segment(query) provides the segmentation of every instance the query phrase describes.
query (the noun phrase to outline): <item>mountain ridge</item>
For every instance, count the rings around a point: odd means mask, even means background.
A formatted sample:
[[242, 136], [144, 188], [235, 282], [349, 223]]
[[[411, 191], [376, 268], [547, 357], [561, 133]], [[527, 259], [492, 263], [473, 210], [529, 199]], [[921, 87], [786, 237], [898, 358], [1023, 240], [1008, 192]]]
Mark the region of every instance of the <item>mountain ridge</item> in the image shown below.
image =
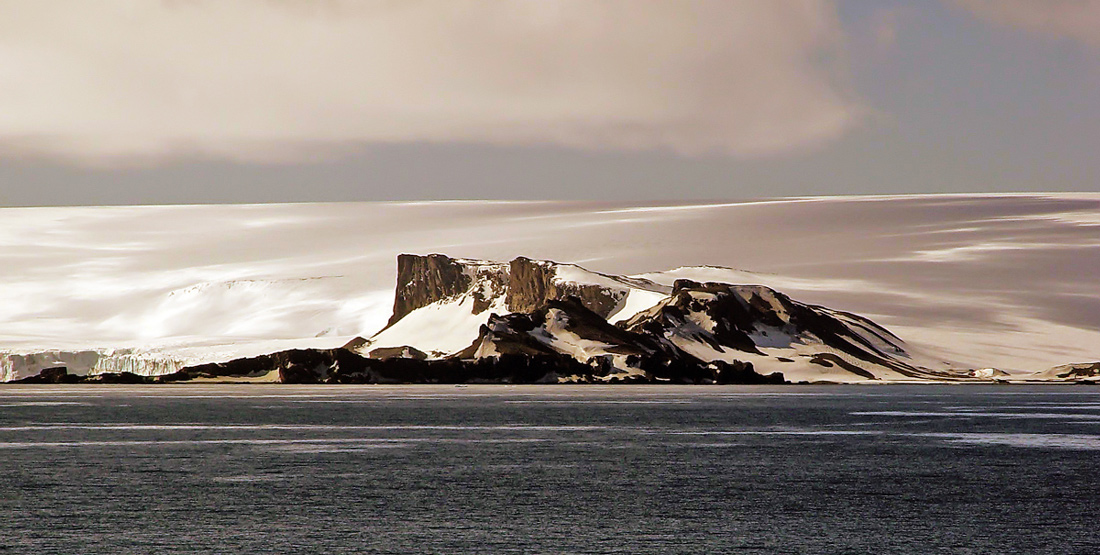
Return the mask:
[[[1012, 377], [995, 369], [954, 369], [922, 360], [895, 334], [865, 316], [796, 300], [768, 286], [676, 278], [670, 286], [641, 276], [619, 276], [590, 271], [574, 264], [520, 257], [504, 262], [450, 257], [442, 254], [399, 255], [392, 314], [383, 329], [368, 338], [357, 337], [338, 349], [299, 348], [219, 362], [191, 364], [132, 351], [47, 352], [36, 355], [10, 355], [4, 361], [40, 369], [28, 382], [111, 381], [129, 383], [193, 380], [276, 381], [291, 383], [394, 383], [492, 381], [513, 383], [562, 382], [782, 383], [787, 380], [814, 382], [913, 381], [999, 381]], [[1100, 376], [1094, 364], [1067, 365], [1025, 376], [1036, 380], [1091, 381]], [[703, 265], [706, 275], [753, 276], [751, 272]], [[70, 362], [89, 367], [88, 376], [66, 374]], [[8, 380], [19, 381], [19, 371], [4, 368]], [[690, 274], [690, 268], [679, 268], [666, 275]]]
[[[393, 317], [385, 329], [369, 338], [354, 340], [345, 346], [363, 355], [378, 349], [414, 348], [436, 358], [473, 358], [506, 354], [558, 354], [586, 364], [609, 364], [625, 376], [639, 373], [636, 359], [630, 366], [616, 349], [653, 355], [657, 343], [677, 352], [670, 360], [692, 359], [696, 363], [752, 364], [766, 372], [792, 373], [809, 381], [925, 380], [969, 380], [973, 374], [926, 366], [916, 361], [903, 340], [870, 319], [850, 312], [797, 302], [781, 292], [762, 285], [729, 284], [678, 279], [669, 287], [648, 279], [594, 273], [576, 265], [518, 257], [507, 263], [453, 258], [440, 254], [400, 256]], [[577, 319], [587, 322], [584, 332], [609, 337], [627, 332], [632, 340], [606, 343], [574, 334], [568, 324]], [[442, 331], [422, 324], [442, 314], [461, 315]], [[623, 314], [632, 295], [643, 295], [648, 304], [638, 303]], [[450, 335], [449, 349], [438, 349], [440, 333]]]

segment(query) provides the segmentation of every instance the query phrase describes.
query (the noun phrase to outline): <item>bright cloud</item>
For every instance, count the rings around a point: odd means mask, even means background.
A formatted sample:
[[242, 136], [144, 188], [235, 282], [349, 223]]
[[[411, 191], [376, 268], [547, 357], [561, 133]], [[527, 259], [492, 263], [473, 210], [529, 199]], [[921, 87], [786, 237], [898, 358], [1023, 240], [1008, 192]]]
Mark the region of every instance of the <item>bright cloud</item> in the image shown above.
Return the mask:
[[187, 155], [256, 160], [326, 154], [363, 142], [455, 141], [500, 144], [548, 144], [587, 149], [668, 149], [685, 154], [718, 153], [755, 157], [816, 144], [838, 137], [858, 122], [863, 110], [849, 94], [842, 75], [844, 38], [832, 0], [499, 0], [333, 0], [313, 2], [270, 0], [51, 0], [47, 2], [0, 0], [0, 143], [7, 154], [32, 154], [105, 164]]

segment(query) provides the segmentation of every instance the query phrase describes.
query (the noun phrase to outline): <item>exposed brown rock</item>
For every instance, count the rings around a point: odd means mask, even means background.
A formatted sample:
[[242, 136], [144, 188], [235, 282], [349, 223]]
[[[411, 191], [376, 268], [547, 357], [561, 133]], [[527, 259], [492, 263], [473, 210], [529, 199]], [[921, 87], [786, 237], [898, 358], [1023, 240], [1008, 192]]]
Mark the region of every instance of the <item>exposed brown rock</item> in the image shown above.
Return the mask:
[[448, 256], [437, 254], [425, 255], [399, 254], [397, 264], [397, 282], [393, 313], [387, 325], [392, 325], [412, 311], [440, 300], [458, 295], [468, 290], [472, 279], [465, 274], [463, 265]]
[[507, 264], [457, 259], [440, 254], [418, 255], [401, 253], [398, 257], [397, 280], [393, 313], [386, 326], [391, 326], [412, 311], [445, 299], [451, 299], [469, 292], [473, 298], [473, 312], [476, 314], [487, 310], [494, 300], [503, 296], [509, 282]]
[[532, 260], [525, 257], [518, 257], [510, 262], [510, 275], [507, 291], [507, 308], [514, 312], [531, 312], [541, 307], [548, 301], [576, 297], [587, 308], [604, 318], [608, 317], [626, 295], [626, 291], [613, 289], [598, 285], [566, 282], [559, 283], [554, 280], [557, 264], [550, 262]]
[[69, 374], [66, 367], [62, 366], [60, 367], [46, 368], [41, 370], [39, 374], [21, 379], [12, 381], [11, 383], [34, 384], [49, 384], [76, 383], [82, 380], [81, 376]]
[[[904, 353], [895, 335], [863, 318], [863, 332], [876, 335], [883, 344], [892, 346], [892, 351], [887, 353], [851, 328], [828, 309], [795, 301], [783, 293], [758, 285], [733, 285], [722, 283], [699, 283], [688, 280], [677, 280], [668, 299], [620, 324], [628, 330], [662, 337], [674, 329], [682, 329], [689, 312], [704, 313], [713, 324], [713, 330], [697, 330], [693, 339], [706, 344], [720, 352], [730, 349], [762, 355], [751, 335], [761, 326], [776, 328], [792, 336], [811, 335], [824, 344], [857, 359], [888, 368], [906, 376], [930, 377], [935, 371], [914, 367], [893, 356]], [[862, 377], [874, 378], [873, 374], [832, 354], [823, 354], [810, 361], [828, 367], [835, 365]]]
[[422, 351], [410, 346], [402, 346], [398, 347], [384, 347], [371, 350], [368, 355], [368, 358], [379, 359], [405, 358], [407, 359], [426, 360], [429, 356]]
[[1077, 363], [1064, 365], [1056, 367], [1051, 370], [1058, 378], [1073, 379], [1100, 377], [1100, 362], [1093, 362], [1091, 363]]

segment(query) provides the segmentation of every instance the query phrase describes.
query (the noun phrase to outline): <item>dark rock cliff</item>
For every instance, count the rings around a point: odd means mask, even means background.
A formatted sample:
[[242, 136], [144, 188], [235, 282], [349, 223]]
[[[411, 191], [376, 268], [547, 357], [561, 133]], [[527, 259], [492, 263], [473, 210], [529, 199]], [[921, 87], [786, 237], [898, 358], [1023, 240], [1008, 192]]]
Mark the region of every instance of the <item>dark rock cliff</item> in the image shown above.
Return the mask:
[[434, 254], [424, 256], [408, 254], [400, 254], [397, 261], [397, 280], [393, 313], [387, 325], [393, 324], [412, 311], [437, 301], [464, 293], [470, 288], [471, 279], [464, 271], [464, 266], [454, 259], [444, 255]]
[[508, 265], [490, 262], [456, 259], [440, 254], [418, 255], [401, 253], [398, 257], [397, 278], [393, 313], [386, 327], [395, 323], [412, 311], [444, 299], [451, 299], [469, 292], [473, 298], [473, 312], [477, 314], [486, 310], [495, 299], [503, 296], [508, 284]]
[[[719, 351], [725, 347], [762, 355], [749, 335], [753, 330], [754, 319], [743, 303], [737, 302], [726, 284], [700, 284], [684, 280], [676, 280], [670, 298], [655, 308], [635, 316], [622, 325], [625, 329], [660, 337], [667, 336], [672, 330], [683, 327], [683, 323], [689, 320], [689, 312], [703, 312], [715, 322], [714, 330], [708, 334], [700, 333], [693, 338]], [[713, 300], [705, 301], [697, 299], [694, 293], [708, 293], [714, 295]], [[763, 314], [769, 321], [775, 317], [771, 314]]]
[[411, 312], [436, 302], [469, 293], [473, 299], [473, 313], [478, 314], [489, 308], [495, 300], [503, 298], [508, 311], [527, 312], [537, 309], [550, 300], [577, 297], [587, 308], [605, 318], [614, 310], [627, 294], [627, 287], [616, 288], [593, 284], [566, 282], [555, 279], [559, 264], [519, 257], [507, 263], [455, 259], [441, 254], [422, 255], [402, 254], [398, 256], [397, 278], [393, 313], [386, 326], [391, 326]]
[[518, 257], [510, 262], [510, 277], [507, 290], [507, 308], [514, 312], [531, 312], [544, 305], [547, 301], [575, 297], [588, 309], [605, 318], [611, 313], [628, 292], [624, 289], [616, 289], [594, 284], [555, 281], [558, 264], [552, 262], [532, 260], [524, 257]]
[[[322, 350], [309, 349], [288, 351], [183, 369], [177, 373], [156, 378], [143, 378], [148, 383], [184, 382], [194, 378], [254, 376], [278, 370], [279, 382], [295, 384], [452, 383], [554, 383], [561, 377], [569, 377], [578, 382], [606, 382], [607, 369], [597, 361], [592, 364], [581, 363], [569, 356], [553, 353], [507, 354], [476, 359], [455, 359], [423, 360], [407, 358], [373, 359], [360, 356], [344, 349]], [[689, 383], [784, 384], [783, 376], [779, 373], [763, 376], [753, 371], [751, 364], [743, 363], [705, 365], [686, 361], [660, 361], [656, 359], [646, 359], [640, 363], [646, 372], [644, 376], [632, 376], [627, 381], [638, 383], [666, 382]]]
[[356, 384], [385, 383], [526, 383], [555, 382], [558, 376], [583, 376], [591, 374], [592, 368], [567, 357], [549, 354], [521, 355], [508, 355], [472, 360], [445, 359], [441, 360], [423, 360], [412, 358], [373, 359], [360, 356], [344, 349], [320, 350], [309, 349], [286, 351], [272, 354], [186, 368], [175, 374], [163, 377], [163, 381], [185, 381], [194, 377], [243, 376], [264, 374], [278, 370], [280, 383], [307, 384], [330, 383]]

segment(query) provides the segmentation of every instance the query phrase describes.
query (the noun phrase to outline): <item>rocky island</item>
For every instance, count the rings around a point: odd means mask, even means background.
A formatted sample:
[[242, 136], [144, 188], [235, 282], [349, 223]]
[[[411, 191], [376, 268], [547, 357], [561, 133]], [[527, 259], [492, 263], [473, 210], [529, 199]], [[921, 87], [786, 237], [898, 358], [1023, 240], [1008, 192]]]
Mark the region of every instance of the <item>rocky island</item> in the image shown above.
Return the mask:
[[[24, 383], [161, 383], [218, 381], [301, 383], [616, 383], [779, 384], [794, 381], [848, 381], [852, 379], [900, 381], [990, 381], [999, 375], [939, 366], [923, 359], [890, 331], [859, 315], [801, 302], [766, 286], [677, 279], [670, 287], [647, 279], [594, 273], [575, 265], [518, 257], [508, 262], [459, 259], [439, 254], [398, 256], [393, 313], [384, 329], [335, 349], [291, 349], [263, 355], [187, 366], [149, 376], [126, 371], [71, 374], [65, 366], [54, 366], [18, 381]], [[1098, 374], [1096, 364], [1061, 368], [1051, 379], [1084, 379]]]

